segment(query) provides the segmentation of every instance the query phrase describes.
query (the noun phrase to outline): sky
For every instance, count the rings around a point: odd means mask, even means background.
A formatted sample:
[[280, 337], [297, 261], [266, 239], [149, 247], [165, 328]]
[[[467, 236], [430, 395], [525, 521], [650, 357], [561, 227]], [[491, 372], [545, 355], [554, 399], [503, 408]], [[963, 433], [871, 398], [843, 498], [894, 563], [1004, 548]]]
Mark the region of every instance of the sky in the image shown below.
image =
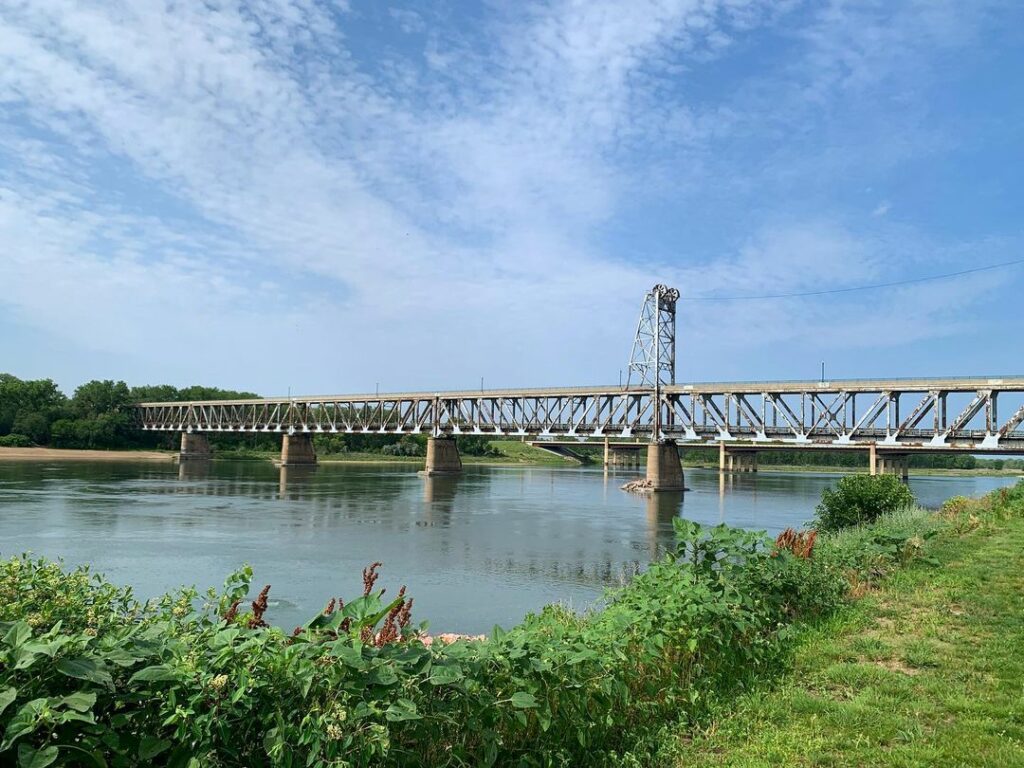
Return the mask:
[[270, 0], [248, 2], [0, 0], [0, 369], [24, 378], [50, 377], [69, 390], [91, 378], [246, 389], [264, 394], [388, 391], [616, 383], [628, 359], [643, 295], [656, 282], [678, 287], [678, 381], [817, 378], [824, 360], [828, 378], [1020, 374], [1024, 265], [878, 290], [769, 300], [709, 301], [712, 297], [811, 292], [914, 279], [1024, 258], [1024, 5], [1014, 0], [820, 0], [659, 0], [502, 3]]

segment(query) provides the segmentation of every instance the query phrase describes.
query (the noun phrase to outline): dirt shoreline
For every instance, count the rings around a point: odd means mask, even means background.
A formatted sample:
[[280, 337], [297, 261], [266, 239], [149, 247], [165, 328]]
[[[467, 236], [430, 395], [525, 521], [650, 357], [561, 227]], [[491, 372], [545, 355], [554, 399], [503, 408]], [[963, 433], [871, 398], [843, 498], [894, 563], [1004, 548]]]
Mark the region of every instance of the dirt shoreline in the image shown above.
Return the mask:
[[177, 453], [169, 451], [99, 450], [41, 448], [18, 448], [0, 447], [0, 461], [164, 461], [170, 462], [177, 460]]

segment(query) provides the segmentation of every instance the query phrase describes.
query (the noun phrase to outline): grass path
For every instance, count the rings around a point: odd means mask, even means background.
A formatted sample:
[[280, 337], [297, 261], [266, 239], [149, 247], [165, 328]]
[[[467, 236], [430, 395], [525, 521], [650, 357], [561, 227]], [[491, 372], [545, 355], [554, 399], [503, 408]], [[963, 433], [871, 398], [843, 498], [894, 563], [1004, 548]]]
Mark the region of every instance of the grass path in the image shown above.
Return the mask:
[[1024, 519], [1015, 518], [984, 526], [964, 536], [937, 544], [933, 553], [940, 566], [919, 565], [893, 575], [882, 588], [802, 639], [793, 670], [774, 690], [746, 694], [733, 709], [700, 734], [687, 734], [665, 745], [662, 765], [782, 766], [1024, 766]]

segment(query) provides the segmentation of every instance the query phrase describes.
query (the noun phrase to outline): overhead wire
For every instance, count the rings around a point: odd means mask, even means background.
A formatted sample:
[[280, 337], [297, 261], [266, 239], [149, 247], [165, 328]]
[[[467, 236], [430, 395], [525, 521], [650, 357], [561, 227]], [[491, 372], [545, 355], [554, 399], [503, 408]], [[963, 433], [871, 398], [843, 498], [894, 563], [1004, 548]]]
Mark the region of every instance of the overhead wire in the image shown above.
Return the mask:
[[1024, 264], [1024, 258], [954, 272], [876, 284], [812, 291], [756, 295], [718, 296], [681, 296], [679, 300], [684, 301], [738, 301], [809, 297], [873, 290], [959, 277], [971, 274]]

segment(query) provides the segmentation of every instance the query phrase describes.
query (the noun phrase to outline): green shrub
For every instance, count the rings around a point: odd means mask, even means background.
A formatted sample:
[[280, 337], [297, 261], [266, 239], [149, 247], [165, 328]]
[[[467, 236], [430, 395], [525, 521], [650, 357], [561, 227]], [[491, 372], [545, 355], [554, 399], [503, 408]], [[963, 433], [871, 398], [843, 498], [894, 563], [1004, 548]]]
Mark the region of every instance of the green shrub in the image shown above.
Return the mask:
[[0, 436], [0, 447], [12, 447], [16, 448], [31, 447], [33, 444], [32, 440], [27, 436], [20, 434], [10, 434], [6, 435]]
[[872, 522], [884, 514], [891, 513], [912, 505], [915, 500], [911, 490], [895, 475], [850, 475], [840, 479], [834, 488], [828, 488], [823, 491], [821, 501], [816, 509], [815, 525], [821, 531], [836, 531], [848, 527]]

